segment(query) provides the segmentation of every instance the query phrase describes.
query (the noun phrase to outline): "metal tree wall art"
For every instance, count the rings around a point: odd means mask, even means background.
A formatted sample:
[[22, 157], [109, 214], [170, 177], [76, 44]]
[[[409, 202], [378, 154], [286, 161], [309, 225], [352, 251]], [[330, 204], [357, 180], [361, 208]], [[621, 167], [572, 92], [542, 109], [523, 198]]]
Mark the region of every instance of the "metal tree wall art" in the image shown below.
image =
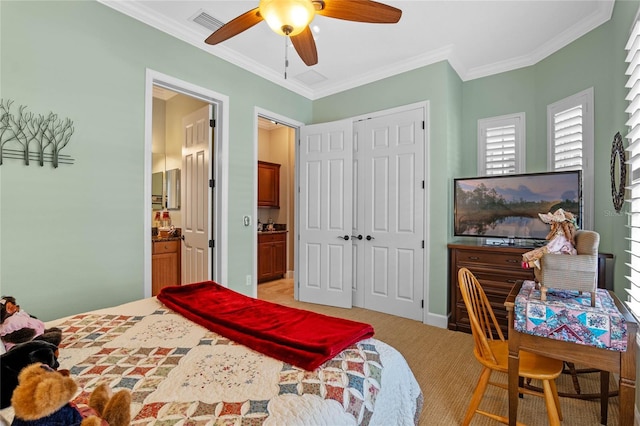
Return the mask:
[[69, 119], [59, 119], [56, 113], [51, 112], [46, 116], [34, 114], [26, 111], [26, 106], [20, 106], [14, 115], [11, 111], [13, 100], [0, 100], [0, 166], [5, 159], [24, 159], [25, 165], [29, 165], [31, 160], [37, 161], [39, 165], [43, 166], [45, 162], [51, 162], [56, 169], [59, 164], [72, 164], [74, 160], [67, 155], [60, 154], [61, 150], [66, 147], [74, 131], [73, 122]]

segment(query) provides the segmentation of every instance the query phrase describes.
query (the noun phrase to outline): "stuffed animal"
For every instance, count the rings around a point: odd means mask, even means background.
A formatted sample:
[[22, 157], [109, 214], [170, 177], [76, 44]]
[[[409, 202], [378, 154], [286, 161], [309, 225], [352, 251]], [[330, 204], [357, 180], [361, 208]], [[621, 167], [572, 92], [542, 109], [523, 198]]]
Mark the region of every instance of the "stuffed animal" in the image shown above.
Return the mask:
[[17, 304], [15, 298], [11, 296], [3, 296], [0, 300], [0, 338], [8, 351], [13, 345], [26, 342], [35, 339], [47, 341], [58, 347], [62, 338], [62, 331], [58, 328], [52, 328], [46, 329], [43, 322], [20, 308]]
[[15, 346], [9, 351], [0, 356], [0, 375], [1, 381], [0, 396], [1, 404], [0, 408], [7, 408], [11, 403], [11, 398], [15, 388], [18, 386], [18, 376], [22, 369], [33, 363], [42, 363], [56, 370], [59, 366], [57, 359], [58, 347], [48, 342], [36, 340], [19, 344]]
[[562, 209], [558, 209], [553, 213], [539, 214], [540, 219], [545, 223], [550, 225], [551, 229], [546, 238], [549, 242], [546, 245], [527, 252], [522, 255], [523, 260], [522, 265], [525, 268], [540, 268], [540, 260], [544, 254], [548, 253], [565, 254], [577, 254], [575, 247], [575, 234], [577, 230], [575, 217], [571, 212], [567, 212]]
[[88, 406], [80, 406], [70, 402], [76, 393], [78, 388], [76, 382], [69, 376], [53, 370], [47, 366], [40, 363], [35, 363], [23, 369], [19, 376], [19, 384], [14, 391], [11, 401], [15, 415], [11, 426], [49, 426], [54, 425], [77, 426], [128, 426], [130, 422], [130, 415], [131, 393], [126, 390], [120, 390], [112, 396], [109, 387], [103, 382], [90, 394]]

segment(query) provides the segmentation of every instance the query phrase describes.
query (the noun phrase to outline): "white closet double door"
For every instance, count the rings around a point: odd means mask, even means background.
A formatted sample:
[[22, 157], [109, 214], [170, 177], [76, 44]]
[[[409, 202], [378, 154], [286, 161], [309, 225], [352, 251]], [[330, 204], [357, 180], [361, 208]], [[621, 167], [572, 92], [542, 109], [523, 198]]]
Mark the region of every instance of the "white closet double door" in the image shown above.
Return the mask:
[[299, 298], [303, 301], [343, 307], [357, 306], [417, 320], [423, 320], [425, 214], [425, 107], [417, 107], [362, 120], [346, 120], [303, 127], [301, 131], [300, 156], [299, 233], [298, 257]]

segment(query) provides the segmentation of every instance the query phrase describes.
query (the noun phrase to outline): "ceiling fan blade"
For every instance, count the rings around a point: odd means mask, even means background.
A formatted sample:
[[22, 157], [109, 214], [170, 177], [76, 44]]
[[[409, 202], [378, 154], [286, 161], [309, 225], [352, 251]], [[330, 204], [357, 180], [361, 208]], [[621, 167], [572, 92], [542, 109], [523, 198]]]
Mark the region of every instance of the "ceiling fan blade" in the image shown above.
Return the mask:
[[316, 46], [312, 32], [308, 25], [300, 34], [290, 37], [292, 43], [300, 57], [307, 66], [311, 66], [318, 63], [318, 59]]
[[321, 1], [314, 1], [314, 4], [319, 4], [322, 8], [315, 12], [320, 15], [344, 20], [371, 23], [397, 23], [400, 19], [402, 14], [401, 10], [385, 4], [370, 0], [351, 0], [347, 1], [341, 0], [325, 0]]
[[217, 44], [230, 38], [250, 28], [263, 20], [263, 18], [259, 12], [259, 8], [255, 8], [237, 17], [225, 24], [209, 36], [205, 41], [205, 43], [213, 45]]

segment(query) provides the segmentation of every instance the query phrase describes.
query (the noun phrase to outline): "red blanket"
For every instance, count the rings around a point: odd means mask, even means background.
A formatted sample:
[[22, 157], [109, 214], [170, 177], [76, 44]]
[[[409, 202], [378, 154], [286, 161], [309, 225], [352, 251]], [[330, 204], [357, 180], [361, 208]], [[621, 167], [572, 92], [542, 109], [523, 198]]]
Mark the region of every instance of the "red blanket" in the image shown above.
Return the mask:
[[374, 334], [373, 326], [367, 324], [306, 311], [252, 298], [236, 292], [211, 281], [186, 285], [166, 287], [162, 289], [157, 298], [168, 307], [189, 319], [221, 335], [269, 356], [308, 370], [313, 370], [349, 346]]

